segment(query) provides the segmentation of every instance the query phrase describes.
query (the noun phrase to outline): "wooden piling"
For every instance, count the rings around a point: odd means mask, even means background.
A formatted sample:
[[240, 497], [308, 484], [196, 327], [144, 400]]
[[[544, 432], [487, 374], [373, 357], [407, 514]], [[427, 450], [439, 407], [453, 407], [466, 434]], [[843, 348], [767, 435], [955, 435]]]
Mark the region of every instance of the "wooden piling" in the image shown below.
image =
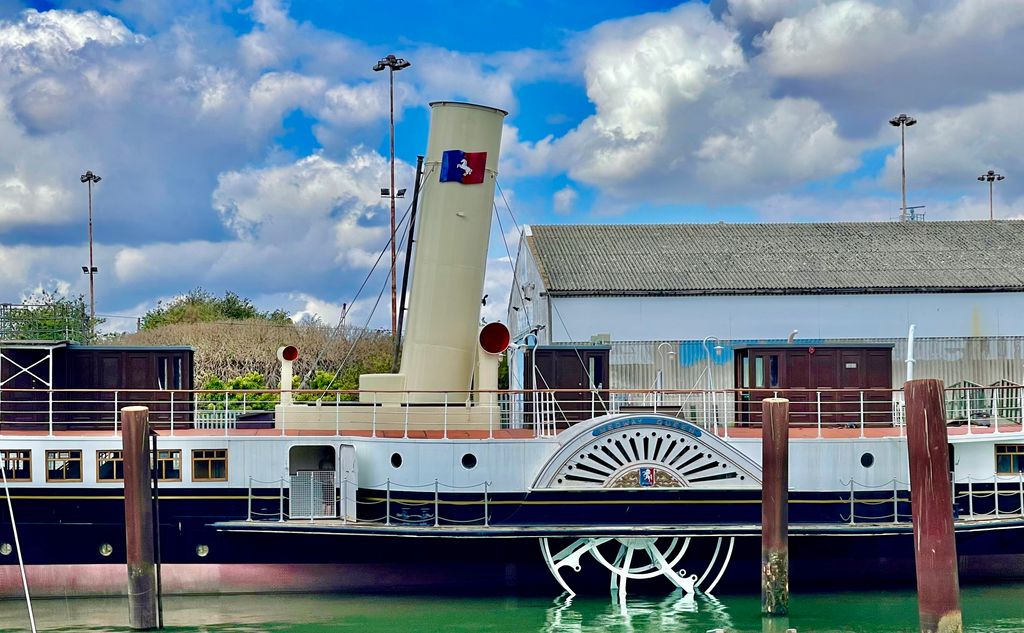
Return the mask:
[[781, 398], [771, 398], [762, 400], [762, 556], [761, 579], [761, 605], [763, 615], [782, 616], [788, 613], [789, 594], [788, 559], [788, 471], [789, 400]]
[[121, 409], [122, 425], [127, 569], [128, 573], [129, 625], [133, 630], [149, 630], [157, 627], [157, 616], [155, 557], [154, 550], [150, 453], [148, 449], [149, 443], [149, 411], [147, 407], [134, 406]]
[[920, 629], [921, 633], [961, 633], [963, 629], [959, 593], [958, 574], [949, 470], [946, 421], [944, 410], [944, 386], [941, 380], [925, 379], [905, 382], [906, 413], [916, 571]]

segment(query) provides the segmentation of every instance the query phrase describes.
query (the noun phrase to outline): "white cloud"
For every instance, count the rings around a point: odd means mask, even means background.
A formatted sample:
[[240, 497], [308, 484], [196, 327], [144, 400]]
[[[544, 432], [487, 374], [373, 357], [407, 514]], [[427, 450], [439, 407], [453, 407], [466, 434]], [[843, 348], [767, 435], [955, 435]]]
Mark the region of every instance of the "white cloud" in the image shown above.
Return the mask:
[[578, 192], [571, 186], [567, 185], [553, 194], [553, 207], [556, 214], [563, 215], [567, 215], [573, 212], [578, 198]]
[[707, 201], [711, 199], [736, 200], [790, 186], [806, 180], [833, 176], [854, 167], [862, 144], [843, 139], [834, 118], [813, 99], [774, 98], [771, 83], [750, 69], [735, 31], [715, 19], [706, 6], [690, 3], [665, 14], [652, 14], [601, 25], [590, 34], [583, 50], [586, 57], [587, 92], [597, 112], [555, 145], [571, 158], [567, 163], [569, 174], [621, 199], [634, 198], [664, 202]]

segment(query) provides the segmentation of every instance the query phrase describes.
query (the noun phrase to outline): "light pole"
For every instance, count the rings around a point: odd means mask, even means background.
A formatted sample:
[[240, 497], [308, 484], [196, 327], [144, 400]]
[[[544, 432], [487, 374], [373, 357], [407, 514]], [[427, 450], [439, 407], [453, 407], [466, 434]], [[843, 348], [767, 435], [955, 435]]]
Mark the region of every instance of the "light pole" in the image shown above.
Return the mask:
[[902, 113], [888, 121], [893, 127], [899, 127], [901, 131], [901, 169], [902, 191], [902, 205], [900, 211], [900, 221], [906, 221], [907, 217], [906, 182], [905, 157], [905, 128], [917, 124], [917, 120], [904, 113]]
[[666, 356], [669, 361], [676, 355], [672, 348], [672, 344], [666, 342], [662, 342], [656, 347], [657, 357], [659, 361], [656, 377], [656, 401], [660, 400], [662, 396], [661, 392], [664, 388], [664, 370], [666, 357], [663, 354], [663, 348], [668, 348]]
[[706, 354], [706, 367], [708, 390], [708, 394], [711, 398], [712, 405], [710, 408], [714, 416], [714, 421], [717, 426], [717, 408], [714, 399], [714, 388], [711, 359], [711, 352], [707, 344], [713, 340], [715, 343], [714, 349], [717, 355], [724, 349], [719, 338], [714, 336], [708, 336], [703, 339], [702, 343]]
[[390, 186], [388, 193], [390, 200], [391, 273], [391, 296], [392, 336], [397, 335], [397, 284], [396, 280], [397, 266], [396, 242], [395, 179], [394, 90], [394, 72], [409, 67], [412, 63], [402, 58], [397, 58], [394, 54], [390, 54], [380, 60], [373, 66], [373, 70], [378, 72], [388, 68], [389, 74], [390, 116]]
[[993, 205], [993, 192], [994, 182], [1006, 179], [1003, 175], [997, 173], [993, 170], [989, 170], [977, 178], [979, 181], [988, 182], [990, 191], [990, 221], [994, 220]]
[[94, 265], [93, 240], [92, 199], [92, 184], [101, 182], [101, 177], [88, 170], [86, 173], [80, 176], [80, 181], [87, 184], [88, 192], [88, 229], [89, 251], [89, 263], [88, 267], [84, 266], [82, 268], [83, 273], [89, 275], [90, 309], [90, 336], [94, 338], [95, 317], [94, 275], [98, 272], [98, 268]]

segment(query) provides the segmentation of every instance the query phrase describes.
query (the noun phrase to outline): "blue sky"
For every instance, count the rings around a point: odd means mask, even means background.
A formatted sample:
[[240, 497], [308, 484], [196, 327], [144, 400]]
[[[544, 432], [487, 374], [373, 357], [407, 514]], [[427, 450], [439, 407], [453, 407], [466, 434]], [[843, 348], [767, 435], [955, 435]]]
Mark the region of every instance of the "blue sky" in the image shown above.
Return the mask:
[[[264, 306], [335, 321], [387, 240], [387, 211], [377, 191], [387, 180], [387, 78], [370, 67], [388, 52], [408, 58], [413, 65], [395, 76], [399, 186], [410, 186], [415, 156], [425, 149], [429, 100], [463, 99], [508, 109], [499, 179], [518, 223], [889, 221], [899, 210], [898, 132], [886, 120], [904, 110], [921, 121], [908, 131], [908, 203], [923, 206], [930, 221], [987, 218], [988, 192], [974, 178], [990, 167], [1008, 176], [995, 195], [998, 217], [1024, 215], [1019, 147], [1024, 140], [1024, 70], [1009, 62], [1024, 53], [1024, 11], [1016, 1], [720, 0], [705, 3], [503, 1], [463, 5], [443, 2], [396, 3], [390, 14], [369, 2], [185, 1], [166, 3], [119, 0], [30, 4], [0, 0], [0, 252], [0, 301], [16, 301], [44, 288], [75, 295], [86, 291], [85, 195], [77, 175], [90, 168], [105, 177], [96, 190], [97, 300], [99, 313], [134, 316], [195, 286], [240, 292]], [[488, 268], [489, 318], [500, 317], [512, 270], [496, 225]], [[384, 276], [378, 274], [354, 306], [354, 320], [365, 319]], [[502, 218], [513, 250], [518, 228]], [[130, 327], [134, 319], [110, 319], [110, 328]]]

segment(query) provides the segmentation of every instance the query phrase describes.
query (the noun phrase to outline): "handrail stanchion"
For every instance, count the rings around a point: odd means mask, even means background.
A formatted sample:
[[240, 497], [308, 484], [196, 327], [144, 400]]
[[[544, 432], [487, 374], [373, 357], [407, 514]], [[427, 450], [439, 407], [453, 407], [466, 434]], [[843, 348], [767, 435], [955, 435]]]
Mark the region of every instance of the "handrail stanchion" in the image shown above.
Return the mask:
[[284, 522], [284, 479], [282, 476], [279, 480], [279, 522]]
[[447, 440], [448, 418], [448, 407], [449, 395], [446, 391], [444, 395], [443, 416], [443, 438]]
[[818, 439], [822, 438], [822, 418], [821, 395], [821, 391], [816, 389], [816, 406], [817, 428], [817, 437]]
[[434, 491], [435, 495], [434, 502], [435, 507], [434, 518], [434, 527], [439, 527], [439, 486], [438, 479], [435, 478], [435, 482]]
[[967, 434], [972, 434], [972, 403], [971, 392], [972, 391], [968, 390], [964, 392], [966, 394], [967, 416]]
[[335, 407], [336, 416], [335, 414], [336, 422], [336, 428], [335, 435], [340, 437], [340, 392], [336, 392], [336, 402]]
[[[488, 482], [484, 481], [483, 485], [484, 489], [484, 527], [489, 527], [489, 509], [488, 486]], [[1022, 479], [1022, 500], [1024, 500], [1024, 479]], [[1024, 502], [1022, 502], [1022, 508], [1024, 508]], [[1023, 509], [1021, 513], [1024, 513]]]
[[409, 410], [410, 404], [409, 397], [410, 393], [406, 391], [405, 396], [404, 426], [403, 433], [403, 438], [408, 440], [409, 422]]
[[851, 525], [855, 523], [855, 500], [854, 481], [852, 477], [851, 478], [849, 486], [850, 490], [850, 517], [849, 521]]
[[492, 394], [493, 398], [487, 398], [488, 416], [488, 439], [493, 439], [493, 419], [495, 406], [497, 406], [498, 400], [497, 394]]
[[315, 507], [314, 482], [311, 472], [310, 477], [309, 495], [310, 513], [310, 523], [313, 523], [314, 516], [316, 516]]
[[[968, 490], [968, 513], [969, 517], [974, 518], [973, 495], [973, 487], [971, 474], [967, 476]], [[955, 481], [954, 483], [954, 494], [955, 492]], [[955, 493], [954, 495], [954, 503], [955, 501]]]
[[347, 524], [347, 476], [342, 479], [342, 486], [340, 498], [341, 506], [338, 510], [341, 515], [343, 520], [343, 524]]
[[860, 438], [865, 438], [865, 408], [864, 393], [862, 389], [859, 393], [859, 406], [860, 428]]
[[118, 425], [119, 399], [119, 392], [115, 388], [114, 393], [114, 407], [113, 412], [114, 418], [113, 433], [115, 437], [118, 432]]
[[372, 405], [371, 428], [371, 436], [376, 437], [377, 406], [377, 392], [375, 391], [373, 392]]
[[993, 492], [995, 517], [997, 518], [1000, 516], [999, 499], [1000, 496], [998, 475], [993, 475]]
[[175, 392], [171, 390], [170, 395], [170, 402], [169, 407], [170, 409], [169, 414], [170, 430], [170, 434], [173, 438], [174, 432], [174, 396]]
[[893, 481], [893, 511], [894, 515], [893, 522], [897, 524], [899, 520], [898, 515], [898, 481], [894, 476]]
[[247, 523], [252, 521], [252, 478], [251, 474], [248, 478], [248, 486], [247, 509]]
[[390, 478], [387, 478], [386, 483], [386, 488], [385, 525], [390, 525], [390, 521], [391, 489], [391, 485]]

